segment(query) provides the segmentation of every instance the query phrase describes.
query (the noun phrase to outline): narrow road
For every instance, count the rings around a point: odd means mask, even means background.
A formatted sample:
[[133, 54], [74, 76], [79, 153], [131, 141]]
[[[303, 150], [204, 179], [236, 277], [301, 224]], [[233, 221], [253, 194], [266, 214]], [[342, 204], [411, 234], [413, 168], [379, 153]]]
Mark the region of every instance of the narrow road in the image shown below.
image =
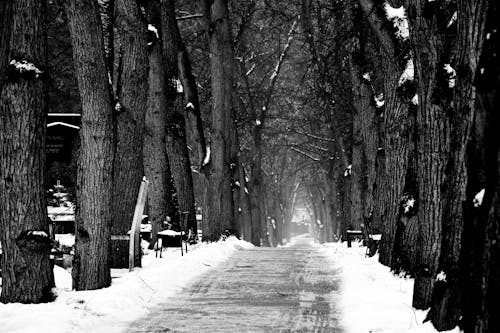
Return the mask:
[[338, 278], [327, 257], [322, 256], [309, 238], [297, 238], [291, 246], [282, 248], [258, 248], [234, 252], [232, 257], [195, 281], [179, 295], [169, 299], [150, 313], [147, 317], [133, 323], [128, 332], [229, 332], [233, 333], [252, 332], [343, 332], [338, 325], [339, 313], [335, 306], [335, 302], [338, 285]]

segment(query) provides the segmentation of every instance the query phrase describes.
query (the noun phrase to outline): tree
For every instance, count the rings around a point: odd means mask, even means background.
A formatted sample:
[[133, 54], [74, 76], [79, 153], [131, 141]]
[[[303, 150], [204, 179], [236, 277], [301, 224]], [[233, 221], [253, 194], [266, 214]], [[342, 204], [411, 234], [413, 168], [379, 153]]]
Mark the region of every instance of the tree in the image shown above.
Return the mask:
[[[1, 258], [2, 284], [1, 302], [38, 303], [52, 300], [51, 289], [54, 285], [53, 273], [49, 260], [50, 242], [46, 211], [45, 186], [45, 141], [47, 102], [47, 69], [45, 25], [45, 1], [19, 0], [0, 4], [0, 39], [0, 112], [2, 116], [0, 122], [0, 146], [2, 151], [0, 161], [0, 241], [3, 253]], [[11, 23], [12, 31], [8, 27], [4, 25]], [[11, 19], [4, 16], [11, 15]]]
[[[114, 25], [115, 33], [113, 37], [114, 66], [113, 73], [113, 89], [115, 102], [114, 123], [116, 136], [113, 172], [112, 226], [111, 233], [111, 266], [117, 268], [128, 267], [128, 241], [125, 237], [130, 229], [141, 181], [144, 174], [142, 162], [143, 136], [147, 97], [148, 81], [148, 66], [146, 32], [146, 20], [140, 16], [140, 10], [136, 1], [128, 0], [117, 0], [114, 4]], [[136, 265], [140, 265], [140, 259], [136, 261]]]
[[13, 1], [5, 1], [0, 4], [0, 66], [0, 90], [2, 86], [5, 79], [4, 76], [6, 68], [8, 61], [9, 48], [10, 44], [11, 30], [13, 15]]
[[[457, 8], [456, 41], [457, 45], [456, 52], [445, 59], [444, 71], [445, 77], [450, 74], [448, 67], [456, 68], [456, 78], [447, 78], [448, 87], [453, 89], [449, 108], [453, 109], [453, 115], [446, 119], [449, 130], [449, 148], [446, 169], [446, 190], [442, 193], [444, 201], [442, 223], [442, 237], [438, 271], [446, 274], [446, 279], [437, 279], [434, 286], [431, 311], [429, 315], [435, 327], [440, 330], [448, 330], [454, 328], [458, 323], [462, 315], [461, 310], [460, 279], [460, 265], [461, 239], [463, 231], [464, 207], [472, 205], [472, 198], [466, 198], [467, 173], [466, 168], [466, 153], [475, 110], [476, 93], [475, 80], [485, 37], [485, 26], [488, 4], [488, 0], [467, 1], [457, 0]], [[448, 27], [455, 26], [453, 19], [447, 22]], [[439, 87], [439, 77], [436, 86]]]
[[[302, 22], [305, 39], [311, 55], [310, 74], [313, 88], [312, 92], [317, 100], [311, 103], [318, 112], [314, 115], [324, 121], [320, 124], [315, 124], [327, 140], [322, 144], [326, 144], [327, 160], [324, 164], [326, 180], [328, 186], [325, 193], [326, 201], [330, 201], [328, 204], [330, 216], [325, 219], [323, 230], [326, 236], [325, 241], [331, 241], [338, 230], [343, 236], [349, 226], [357, 229], [361, 225], [350, 225], [351, 207], [351, 172], [349, 168], [352, 154], [351, 144], [352, 138], [352, 115], [351, 86], [344, 82], [349, 82], [348, 69], [346, 59], [347, 51], [343, 44], [344, 38], [348, 32], [348, 26], [344, 24], [344, 10], [345, 4], [341, 2], [314, 2], [307, 0], [302, 0]], [[335, 224], [339, 228], [334, 228]]]
[[[400, 214], [400, 203], [403, 196], [411, 143], [413, 138], [410, 111], [410, 101], [414, 96], [413, 79], [411, 75], [413, 69], [408, 46], [409, 40], [405, 17], [398, 18], [388, 15], [386, 11], [393, 8], [389, 2], [385, 2], [382, 6], [372, 0], [359, 0], [360, 7], [379, 43], [376, 65], [373, 70], [375, 80], [373, 97], [375, 106], [380, 117], [383, 117], [380, 133], [381, 141], [377, 150], [377, 162], [376, 197], [374, 205], [373, 222], [374, 226], [379, 226], [382, 230], [382, 240], [380, 246], [380, 262], [391, 267], [394, 262], [393, 258], [397, 224]], [[395, 28], [395, 21], [401, 19], [403, 29]], [[376, 68], [381, 68], [379, 73]]]
[[112, 215], [112, 183], [113, 179], [112, 168], [114, 152], [113, 145], [114, 141], [112, 115], [112, 98], [105, 58], [98, 4], [95, 0], [72, 0], [67, 3], [67, 11], [73, 48], [73, 55], [82, 104], [82, 113], [80, 135], [81, 146], [78, 158], [77, 193], [75, 257], [73, 263], [73, 287], [77, 290], [97, 289], [109, 286], [111, 282], [109, 263], [109, 244]]
[[[157, 233], [161, 230], [163, 222], [171, 218], [176, 218], [178, 214], [178, 202], [174, 196], [175, 191], [166, 148], [167, 113], [167, 96], [165, 92], [165, 80], [161, 42], [155, 28], [150, 31], [149, 54], [149, 84], [145, 124], [143, 154], [145, 175], [150, 182], [148, 197], [148, 218], [152, 226], [150, 248], [153, 248], [157, 240]], [[160, 27], [160, 17], [159, 2], [149, 2], [148, 11], [148, 19], [152, 27]]]
[[[191, 163], [187, 146], [186, 129], [187, 122], [184, 113], [192, 114], [192, 121], [197, 144], [201, 159], [205, 159], [206, 149], [202, 125], [199, 113], [199, 105], [196, 84], [192, 75], [190, 62], [183, 43], [177, 23], [175, 12], [175, 0], [165, 0], [160, 3], [161, 13], [161, 41], [163, 58], [165, 90], [167, 97], [167, 128], [166, 139], [170, 165], [175, 183], [178, 203], [181, 214], [187, 214], [186, 224], [179, 226], [185, 230], [197, 231], [196, 215], [195, 211], [193, 181], [191, 170]], [[186, 92], [186, 101], [182, 99], [182, 92]], [[182, 102], [186, 102], [185, 107]]]
[[234, 232], [234, 215], [231, 186], [232, 176], [230, 165], [230, 152], [232, 127], [235, 126], [232, 111], [234, 57], [231, 34], [227, 0], [218, 0], [212, 1], [204, 0], [202, 4], [205, 18], [205, 27], [209, 43], [212, 98], [211, 152], [209, 170], [207, 170], [208, 184], [207, 188], [208, 194], [204, 215], [205, 219], [203, 234], [205, 239], [213, 241], [218, 240], [222, 233]]
[[477, 94], [475, 105], [475, 113], [471, 140], [468, 146], [466, 202], [464, 204], [464, 223], [461, 241], [460, 273], [462, 314], [461, 326], [464, 332], [497, 332], [500, 328], [500, 323], [496, 314], [500, 310], [500, 305], [497, 299], [500, 273], [498, 269], [499, 219], [498, 200], [499, 196], [498, 187], [499, 176], [498, 163], [500, 140], [498, 129], [500, 119], [498, 116], [500, 80], [499, 82], [500, 62], [498, 58], [499, 44], [498, 32], [499, 24], [497, 17], [498, 13], [498, 5], [496, 1], [490, 1], [486, 23], [486, 36], [475, 82]]

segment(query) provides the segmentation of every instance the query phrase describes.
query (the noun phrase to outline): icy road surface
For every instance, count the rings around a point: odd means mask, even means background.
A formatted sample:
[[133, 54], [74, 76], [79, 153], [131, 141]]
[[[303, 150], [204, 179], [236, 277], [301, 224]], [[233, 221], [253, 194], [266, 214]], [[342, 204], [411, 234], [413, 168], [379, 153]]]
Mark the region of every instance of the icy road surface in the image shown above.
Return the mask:
[[233, 333], [252, 332], [343, 332], [338, 323], [340, 316], [336, 303], [338, 284], [338, 277], [329, 258], [321, 254], [310, 238], [297, 238], [290, 246], [279, 248], [258, 248], [238, 251], [224, 263], [219, 265], [195, 281], [179, 295], [168, 299], [161, 305], [156, 308], [146, 317], [133, 323], [128, 332], [229, 332]]

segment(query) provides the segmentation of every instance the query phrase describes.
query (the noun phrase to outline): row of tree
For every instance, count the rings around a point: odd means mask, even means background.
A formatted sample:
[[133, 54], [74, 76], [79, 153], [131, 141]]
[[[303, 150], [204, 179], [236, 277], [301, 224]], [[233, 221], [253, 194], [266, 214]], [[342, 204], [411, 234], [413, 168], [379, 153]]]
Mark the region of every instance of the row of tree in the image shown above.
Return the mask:
[[[412, 1], [353, 0], [349, 1], [306, 0], [286, 1], [251, 0], [242, 2], [222, 0], [179, 3], [170, 0], [142, 1], [70, 1], [62, 12], [60, 26], [69, 27], [68, 44], [74, 60], [67, 73], [77, 77], [82, 119], [78, 174], [77, 240], [74, 279], [76, 289], [92, 289], [109, 285], [109, 264], [127, 263], [125, 234], [129, 229], [141, 176], [150, 178], [149, 213], [155, 232], [168, 216], [176, 228], [197, 228], [194, 212], [195, 199], [203, 208], [203, 235], [207, 241], [231, 232], [257, 245], [277, 245], [288, 237], [293, 212], [298, 200], [305, 202], [320, 241], [332, 241], [350, 229], [366, 228], [382, 234], [379, 261], [395, 270], [415, 277], [414, 307], [431, 310], [428, 316], [439, 330], [450, 329], [460, 323], [468, 331], [494, 332], [499, 324], [493, 313], [498, 310], [498, 207], [498, 138], [497, 134], [498, 78], [496, 3], [488, 0]], [[3, 301], [20, 300], [8, 295], [31, 294], [21, 301], [41, 301], [52, 283], [45, 261], [44, 222], [26, 214], [46, 214], [41, 200], [43, 187], [40, 149], [43, 145], [44, 83], [51, 80], [44, 65], [43, 11], [33, 9], [35, 1], [14, 1], [15, 5], [2, 4], [1, 39], [0, 88], [2, 92], [2, 130], [24, 129], [37, 140], [15, 140], [13, 135], [2, 135], [2, 165], [0, 183], [3, 258], [17, 258], [3, 260], [4, 283]], [[33, 272], [13, 268], [26, 266], [28, 256], [45, 275], [37, 292], [23, 292], [8, 281], [28, 281]], [[37, 36], [36, 43], [21, 44], [15, 26], [23, 27], [23, 36]], [[36, 208], [17, 208], [24, 194]], [[30, 99], [20, 84], [40, 85], [40, 92], [30, 88]], [[182, 225], [179, 212], [187, 212], [188, 222]], [[28, 154], [36, 166], [26, 164]], [[52, 73], [63, 70], [52, 65]]]
[[427, 316], [438, 330], [449, 330], [459, 325], [469, 332], [492, 332], [498, 330], [499, 323], [494, 314], [500, 307], [494, 296], [498, 291], [495, 286], [500, 276], [496, 267], [498, 258], [498, 217], [496, 212], [498, 184], [498, 138], [491, 126], [497, 126], [498, 78], [496, 3], [489, 1], [377, 1], [365, 0], [341, 2], [303, 0], [301, 4], [304, 39], [310, 50], [312, 79], [317, 105], [315, 119], [325, 119], [318, 127], [311, 126], [293, 149], [311, 162], [314, 171], [304, 177], [304, 190], [311, 199], [308, 205], [324, 240], [343, 235], [346, 229], [364, 227], [373, 232], [382, 232], [379, 260], [393, 270], [415, 277], [413, 307], [431, 310]]
[[[77, 290], [97, 289], [111, 285], [110, 267], [125, 267], [128, 263], [128, 234], [141, 179], [144, 174], [150, 180], [149, 211], [153, 238], [166, 220], [176, 229], [196, 230], [193, 177], [192, 169], [199, 175], [196, 193], [203, 192], [204, 239], [212, 241], [227, 233], [241, 235], [258, 245], [268, 243], [267, 224], [282, 216], [284, 198], [264, 207], [263, 144], [262, 129], [281, 67], [285, 61], [297, 24], [296, 19], [287, 34], [287, 43], [282, 49], [278, 38], [278, 54], [263, 105], [253, 108], [255, 122], [252, 153], [258, 152], [250, 164], [253, 185], [249, 186], [249, 173], [240, 156], [235, 106], [238, 99], [243, 106], [243, 100], [237, 96], [235, 86], [235, 44], [227, 1], [203, 2], [193, 15], [176, 9], [174, 0], [141, 2], [88, 0], [63, 2], [14, 1], [2, 8], [2, 74], [2, 182], [1, 232], [2, 256], [2, 302], [43, 302], [51, 299], [50, 289], [55, 284], [48, 259], [51, 245], [46, 215], [45, 190], [45, 119], [49, 105], [56, 109], [69, 103], [73, 109], [81, 109], [77, 170], [75, 253], [73, 264], [73, 287]], [[209, 66], [210, 90], [204, 99], [205, 123], [209, 124], [210, 146], [206, 143], [198, 88], [202, 87], [197, 81], [178, 25], [185, 20], [204, 30], [203, 60], [199, 63]], [[243, 40], [257, 6], [252, 1], [238, 23], [238, 38]], [[282, 241], [282, 223], [277, 223], [279, 231], [273, 232], [274, 245]], [[279, 186], [274, 189], [276, 198], [288, 195]], [[249, 93], [248, 98], [256, 105], [257, 97]], [[267, 218], [266, 212], [271, 210], [274, 218]], [[198, 167], [192, 167], [191, 160], [197, 160]], [[291, 209], [287, 210], [287, 218], [291, 220]], [[280, 158], [281, 166], [289, 160]], [[249, 188], [257, 195], [249, 196]], [[247, 93], [252, 89], [247, 81]]]

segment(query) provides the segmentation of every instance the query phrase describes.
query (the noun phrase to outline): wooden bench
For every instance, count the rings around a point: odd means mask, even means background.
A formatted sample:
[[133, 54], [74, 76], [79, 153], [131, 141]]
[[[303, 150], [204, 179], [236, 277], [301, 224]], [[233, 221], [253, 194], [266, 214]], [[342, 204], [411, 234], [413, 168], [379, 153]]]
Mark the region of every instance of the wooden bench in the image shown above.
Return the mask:
[[381, 238], [382, 234], [370, 234], [365, 231], [361, 230], [347, 230], [346, 233], [347, 246], [352, 248], [352, 239], [359, 237], [363, 238], [366, 243], [367, 248], [366, 255], [371, 257], [375, 254], [378, 248]]
[[352, 247], [352, 240], [357, 237], [360, 237], [358, 236], [364, 237], [364, 231], [360, 230], [347, 230], [346, 233], [347, 247], [350, 248]]
[[184, 231], [177, 232], [172, 230], [164, 230], [157, 233], [157, 240], [155, 245], [156, 253], [156, 257], [158, 257], [158, 250], [160, 250], [160, 258], [162, 258], [162, 252], [164, 247], [181, 247], [181, 257], [184, 253], [184, 244], [186, 253], [188, 252], [187, 243]]

